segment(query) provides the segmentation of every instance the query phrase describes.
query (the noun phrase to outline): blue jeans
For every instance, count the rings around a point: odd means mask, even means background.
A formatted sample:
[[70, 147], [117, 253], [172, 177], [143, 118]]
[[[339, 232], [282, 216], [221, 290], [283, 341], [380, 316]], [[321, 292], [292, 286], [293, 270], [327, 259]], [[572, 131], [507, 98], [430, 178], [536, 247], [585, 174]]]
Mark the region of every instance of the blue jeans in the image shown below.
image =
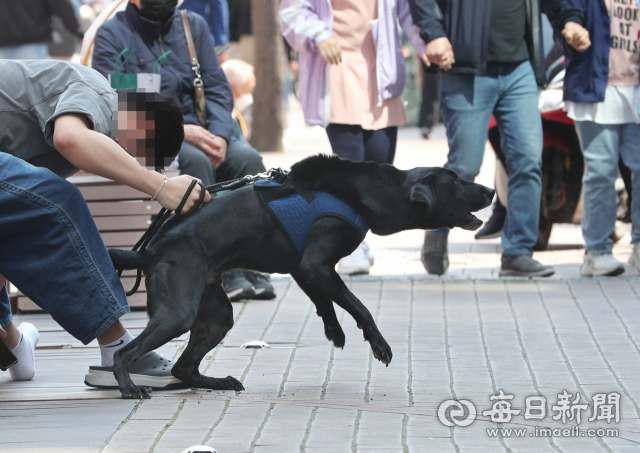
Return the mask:
[[580, 141], [585, 162], [586, 172], [583, 178], [583, 202], [582, 229], [587, 251], [596, 254], [612, 254], [613, 241], [609, 238], [615, 227], [617, 204], [617, 197], [614, 185], [618, 175], [618, 163], [620, 156], [632, 173], [633, 198], [631, 209], [633, 222], [632, 243], [640, 242], [640, 229], [638, 223], [640, 219], [640, 196], [640, 178], [634, 177], [640, 174], [640, 125], [632, 123], [613, 125], [599, 124], [587, 121], [576, 122], [576, 128]]
[[14, 46], [0, 47], [0, 59], [16, 59], [20, 60], [25, 59], [47, 59], [49, 56], [48, 47], [47, 43], [36, 43], [32, 44], [26, 44]]
[[[130, 311], [124, 291], [84, 199], [76, 187], [48, 170], [35, 167], [16, 157], [0, 152], [0, 272], [27, 296], [47, 312], [68, 332], [87, 345], [125, 313]], [[0, 289], [0, 324], [4, 326], [12, 321], [6, 289]]]
[[[489, 63], [485, 75], [443, 73], [441, 80], [441, 108], [447, 132], [449, 147], [448, 161], [445, 167], [454, 170], [464, 180], [473, 181], [479, 172], [488, 136], [488, 125], [492, 112], [496, 120], [501, 133], [501, 143], [506, 159], [507, 171], [509, 175], [507, 216], [502, 235], [503, 254], [508, 256], [531, 255], [537, 239], [541, 193], [542, 125], [538, 105], [538, 90], [533, 70], [529, 60], [521, 63]], [[447, 234], [447, 229], [438, 231], [442, 234]]]

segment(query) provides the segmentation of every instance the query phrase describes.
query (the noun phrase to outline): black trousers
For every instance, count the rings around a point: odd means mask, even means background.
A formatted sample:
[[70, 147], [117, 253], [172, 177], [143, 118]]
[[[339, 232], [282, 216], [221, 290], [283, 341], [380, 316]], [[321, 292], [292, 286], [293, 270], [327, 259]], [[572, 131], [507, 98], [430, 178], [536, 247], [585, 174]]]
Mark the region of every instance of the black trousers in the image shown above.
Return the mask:
[[392, 164], [395, 156], [398, 127], [389, 127], [378, 130], [366, 130], [358, 125], [349, 125], [332, 123], [327, 126], [326, 130], [333, 152], [339, 156], [354, 161], [371, 161]]

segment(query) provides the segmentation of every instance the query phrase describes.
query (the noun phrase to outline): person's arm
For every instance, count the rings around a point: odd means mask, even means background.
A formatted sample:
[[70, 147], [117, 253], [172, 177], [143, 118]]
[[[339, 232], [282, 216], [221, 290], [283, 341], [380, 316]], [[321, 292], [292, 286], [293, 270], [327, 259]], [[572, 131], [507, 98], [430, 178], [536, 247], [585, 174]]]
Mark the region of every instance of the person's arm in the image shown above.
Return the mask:
[[53, 14], [61, 19], [66, 29], [80, 39], [83, 39], [84, 33], [80, 30], [80, 26], [73, 6], [69, 0], [45, 0], [49, 9]]
[[455, 56], [450, 42], [447, 36], [442, 22], [443, 16], [438, 4], [435, 0], [409, 0], [409, 5], [413, 21], [420, 29], [420, 35], [422, 39], [426, 44], [423, 60], [428, 67], [432, 62], [441, 67], [445, 71], [450, 69], [455, 62]]
[[420, 34], [423, 40], [427, 44], [432, 41], [439, 38], [448, 38], [442, 22], [443, 18], [442, 13], [436, 1], [437, 0], [409, 0], [409, 5], [414, 24], [420, 29]]
[[309, 0], [283, 0], [280, 6], [279, 15], [282, 34], [292, 48], [298, 52], [316, 52], [321, 42], [325, 41], [333, 36], [327, 24], [320, 19], [314, 10], [312, 4]]
[[[78, 168], [103, 177], [117, 181], [152, 196], [156, 193], [163, 183], [164, 178], [161, 174], [141, 166], [135, 158], [130, 155], [109, 137], [91, 129], [91, 124], [85, 115], [73, 113], [67, 113], [56, 117], [54, 124], [53, 143], [58, 152], [73, 165]], [[192, 180], [189, 176], [183, 175], [173, 178], [169, 178], [157, 197], [158, 202], [167, 209], [173, 210], [177, 208]], [[200, 194], [200, 187], [196, 185], [182, 211], [185, 212], [193, 206]], [[204, 200], [208, 202], [211, 198], [207, 192]]]
[[420, 35], [420, 28], [414, 24], [410, 9], [409, 0], [399, 0], [398, 5], [398, 17], [400, 25], [415, 51], [420, 55], [425, 55], [425, 44]]
[[[585, 18], [586, 4], [586, 0], [541, 0], [540, 5], [542, 10], [547, 16], [552, 26], [556, 32], [556, 40], [565, 49], [565, 54], [574, 51], [582, 52], [588, 49], [591, 44], [588, 31], [583, 27]], [[560, 39], [561, 34], [564, 39]]]

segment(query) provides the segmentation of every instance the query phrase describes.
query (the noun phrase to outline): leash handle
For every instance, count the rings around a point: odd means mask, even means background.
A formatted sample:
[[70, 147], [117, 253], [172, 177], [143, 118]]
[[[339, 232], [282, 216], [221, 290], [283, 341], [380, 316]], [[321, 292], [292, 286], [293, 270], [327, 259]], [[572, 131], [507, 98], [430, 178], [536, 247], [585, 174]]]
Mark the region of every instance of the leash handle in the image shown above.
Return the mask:
[[[175, 211], [177, 216], [187, 216], [191, 214], [197, 210], [204, 203], [204, 199], [206, 190], [202, 183], [201, 183], [193, 179], [191, 183], [185, 194], [181, 202]], [[188, 211], [183, 214], [182, 210], [192, 191], [197, 184], [201, 187], [199, 198], [195, 203]]]

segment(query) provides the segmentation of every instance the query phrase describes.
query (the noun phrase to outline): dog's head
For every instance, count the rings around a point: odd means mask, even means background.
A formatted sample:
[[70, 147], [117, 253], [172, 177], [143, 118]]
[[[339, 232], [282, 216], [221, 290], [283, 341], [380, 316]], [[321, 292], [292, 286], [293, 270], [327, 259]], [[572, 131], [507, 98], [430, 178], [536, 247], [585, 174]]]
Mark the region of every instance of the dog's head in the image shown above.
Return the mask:
[[494, 190], [478, 184], [462, 180], [454, 171], [442, 168], [432, 167], [434, 168], [416, 168], [407, 172], [406, 188], [410, 197], [412, 215], [420, 229], [436, 229], [444, 227], [452, 228], [457, 227], [469, 230], [476, 230], [482, 225], [482, 221], [472, 214], [490, 205], [494, 195]]

